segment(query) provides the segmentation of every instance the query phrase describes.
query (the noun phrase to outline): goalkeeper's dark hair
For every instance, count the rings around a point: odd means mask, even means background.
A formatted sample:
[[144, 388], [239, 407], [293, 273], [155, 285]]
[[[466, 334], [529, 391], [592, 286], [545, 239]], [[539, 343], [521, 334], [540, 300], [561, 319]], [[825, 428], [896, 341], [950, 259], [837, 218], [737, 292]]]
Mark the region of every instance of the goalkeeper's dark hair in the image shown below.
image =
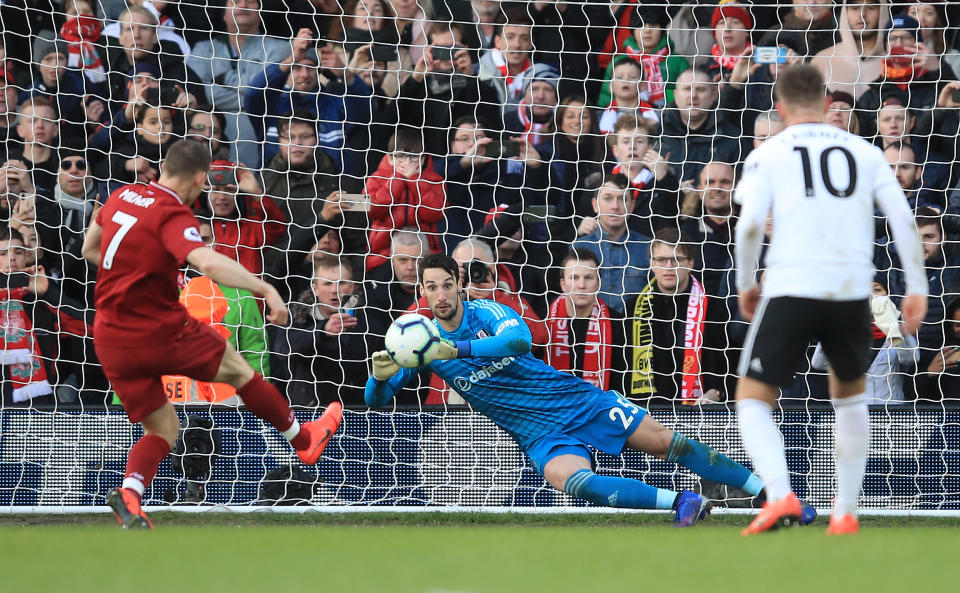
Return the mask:
[[823, 105], [826, 95], [826, 84], [820, 71], [814, 66], [801, 64], [787, 67], [778, 74], [774, 87], [774, 93], [775, 99], [789, 106], [804, 107], [817, 107]]
[[186, 178], [201, 172], [205, 173], [209, 170], [212, 157], [209, 148], [206, 144], [189, 139], [175, 141], [167, 150], [164, 161], [161, 166], [162, 173], [168, 175], [179, 178]]
[[459, 264], [451, 257], [445, 254], [437, 253], [428, 255], [420, 260], [418, 267], [418, 282], [422, 284], [425, 270], [430, 269], [441, 269], [449, 273], [455, 280], [459, 281], [460, 277], [460, 271]]

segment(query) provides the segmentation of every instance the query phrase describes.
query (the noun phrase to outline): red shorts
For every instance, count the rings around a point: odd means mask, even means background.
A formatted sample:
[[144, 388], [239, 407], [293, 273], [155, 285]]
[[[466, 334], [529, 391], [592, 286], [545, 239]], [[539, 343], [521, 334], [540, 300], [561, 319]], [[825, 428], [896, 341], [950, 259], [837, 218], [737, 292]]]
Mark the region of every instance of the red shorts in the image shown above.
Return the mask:
[[131, 346], [103, 345], [94, 340], [95, 349], [106, 376], [117, 393], [131, 422], [137, 423], [153, 412], [161, 408], [168, 400], [161, 381], [162, 375], [182, 375], [204, 382], [212, 381], [218, 372], [226, 347], [226, 340], [209, 325], [191, 318], [179, 334], [167, 343], [144, 346], [142, 340], [131, 339]]

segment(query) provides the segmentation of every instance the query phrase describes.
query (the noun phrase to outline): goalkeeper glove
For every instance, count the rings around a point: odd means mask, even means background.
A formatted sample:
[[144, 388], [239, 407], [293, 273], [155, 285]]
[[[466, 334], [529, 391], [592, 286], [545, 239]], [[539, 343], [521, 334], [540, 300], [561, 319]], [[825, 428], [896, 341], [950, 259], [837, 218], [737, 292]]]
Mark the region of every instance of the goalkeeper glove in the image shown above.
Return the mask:
[[432, 354], [427, 361], [427, 363], [437, 360], [447, 360], [454, 359], [458, 357], [459, 350], [456, 344], [445, 339], [441, 338], [438, 342], [437, 346]]
[[400, 367], [385, 349], [372, 354], [373, 370], [373, 375], [376, 380], [381, 381], [386, 381], [399, 371]]
[[885, 296], [872, 295], [870, 301], [870, 305], [875, 325], [890, 339], [894, 346], [898, 346], [903, 342], [904, 338], [900, 326], [900, 313], [889, 297]]

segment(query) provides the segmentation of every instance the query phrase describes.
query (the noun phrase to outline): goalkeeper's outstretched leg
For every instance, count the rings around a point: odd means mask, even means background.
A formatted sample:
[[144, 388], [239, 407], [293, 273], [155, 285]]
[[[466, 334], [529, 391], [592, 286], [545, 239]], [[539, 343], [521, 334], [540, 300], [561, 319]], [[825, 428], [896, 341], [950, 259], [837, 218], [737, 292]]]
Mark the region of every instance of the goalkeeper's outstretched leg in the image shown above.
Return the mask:
[[[711, 505], [707, 499], [691, 491], [678, 492], [651, 486], [635, 479], [597, 475], [592, 471], [588, 451], [584, 448], [579, 452], [575, 445], [555, 446], [552, 452], [557, 454], [543, 463], [543, 473], [551, 485], [572, 495], [605, 506], [629, 508], [672, 509], [676, 511], [677, 526], [691, 526], [706, 515]], [[626, 446], [681, 465], [705, 478], [744, 490], [754, 496], [759, 496], [764, 486], [759, 477], [742, 465], [712, 448], [666, 428], [648, 414], [644, 414], [637, 427], [627, 440]]]

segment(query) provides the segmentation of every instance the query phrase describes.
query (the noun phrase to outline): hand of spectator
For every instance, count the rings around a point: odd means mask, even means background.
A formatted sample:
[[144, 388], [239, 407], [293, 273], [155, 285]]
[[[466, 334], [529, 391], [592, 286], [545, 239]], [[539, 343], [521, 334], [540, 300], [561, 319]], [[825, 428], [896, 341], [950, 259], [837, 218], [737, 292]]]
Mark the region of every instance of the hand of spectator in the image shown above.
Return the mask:
[[379, 381], [385, 381], [389, 379], [401, 369], [386, 350], [376, 351], [372, 356], [373, 370], [373, 377]]
[[30, 170], [22, 160], [16, 159], [7, 160], [5, 167], [7, 178], [8, 188], [10, 183], [15, 183], [19, 189], [20, 193], [30, 195], [34, 193], [35, 191]]
[[475, 167], [484, 165], [496, 159], [486, 156], [486, 146], [491, 143], [494, 139], [488, 138], [481, 138], [476, 140], [473, 146], [461, 159], [461, 166], [465, 168]]
[[413, 179], [419, 177], [421, 170], [421, 165], [419, 160], [403, 160], [395, 159], [394, 161], [397, 174], [406, 179]]
[[460, 273], [461, 286], [466, 287], [467, 296], [469, 300], [492, 299], [494, 291], [496, 287], [496, 283], [490, 275], [483, 281], [474, 283], [469, 281], [469, 278], [463, 265], [459, 265]]
[[656, 150], [650, 147], [645, 154], [641, 157], [641, 161], [650, 171], [654, 173], [656, 180], [660, 180], [667, 174], [667, 164], [669, 157], [669, 152], [665, 158]]
[[357, 48], [354, 52], [347, 67], [349, 73], [359, 76], [366, 74], [373, 66], [373, 61], [370, 54], [371, 44], [367, 44]]
[[416, 64], [412, 76], [417, 82], [421, 82], [424, 80], [426, 72], [432, 71], [432, 60], [429, 60], [428, 55], [428, 51], [424, 51], [420, 58]]
[[540, 155], [529, 141], [530, 136], [524, 137], [510, 137], [511, 140], [519, 142], [519, 153], [517, 157], [513, 157], [517, 160], [523, 161], [525, 165], [532, 168], [536, 168], [540, 167], [542, 163], [542, 159]]
[[590, 217], [588, 218], [584, 218], [580, 224], [577, 230], [577, 235], [582, 236], [589, 235], [596, 231], [598, 224], [598, 219], [595, 217]]
[[955, 82], [947, 83], [940, 91], [937, 103], [937, 107], [948, 108], [955, 108], [960, 107], [960, 102], [953, 100], [953, 93], [956, 91], [960, 91], [960, 82]]
[[341, 70], [344, 68], [344, 64], [341, 53], [336, 48], [329, 45], [325, 45], [319, 49], [318, 55], [320, 62], [320, 69]]
[[86, 104], [85, 109], [86, 123], [96, 124], [101, 122], [101, 119], [106, 108], [102, 100], [97, 99], [93, 99]]
[[337, 335], [354, 327], [359, 323], [357, 318], [345, 313], [337, 313], [328, 318], [323, 330], [326, 333], [332, 335]]
[[134, 84], [130, 86], [130, 91], [127, 104], [124, 110], [126, 118], [129, 122], [133, 122], [136, 109], [139, 105], [145, 102], [146, 94], [153, 88], [158, 88], [159, 84], [144, 84]]
[[903, 329], [909, 335], [915, 335], [922, 323], [926, 315], [928, 303], [926, 295], [920, 294], [908, 294], [903, 299], [901, 303], [901, 311], [903, 319]]
[[40, 265], [36, 265], [25, 268], [23, 271], [29, 274], [30, 277], [27, 289], [37, 295], [40, 296], [44, 295], [49, 289], [50, 282], [48, 277], [46, 276], [44, 267]]
[[246, 194], [262, 198], [263, 190], [256, 177], [246, 166], [243, 162], [238, 163], [236, 171], [239, 191]]
[[262, 295], [266, 301], [267, 313], [265, 317], [266, 321], [273, 324], [282, 326], [286, 325], [289, 317], [289, 313], [285, 303], [274, 287], [266, 284], [267, 288]]
[[746, 321], [752, 321], [754, 316], [760, 299], [761, 293], [760, 287], [758, 285], [748, 289], [739, 291], [739, 306], [741, 314]]
[[914, 59], [914, 68], [918, 69], [922, 68], [928, 71], [936, 71], [940, 69], [940, 60], [938, 55], [929, 46], [924, 43], [920, 42], [913, 47], [916, 52]]
[[172, 106], [179, 109], [195, 108], [198, 103], [197, 99], [192, 94], [188, 93], [180, 86], [176, 84], [175, 89], [178, 91], [178, 95]]
[[11, 226], [14, 220], [20, 223], [27, 224], [33, 224], [36, 219], [36, 197], [34, 195], [21, 197], [12, 208]]
[[453, 65], [456, 72], [464, 74], [473, 74], [473, 63], [469, 50], [465, 48], [461, 48], [456, 50], [453, 56]]
[[293, 62], [297, 63], [305, 57], [310, 45], [313, 40], [313, 32], [307, 28], [300, 28], [296, 36], [292, 39], [292, 54]]
[[146, 172], [151, 166], [150, 162], [145, 158], [137, 156], [127, 160], [125, 164], [125, 169], [128, 171], [140, 174], [145, 174]]
[[325, 222], [329, 223], [341, 215], [344, 207], [349, 208], [349, 205], [343, 204], [340, 201], [341, 191], [337, 190], [329, 194], [326, 198], [323, 206], [320, 212], [320, 218]]
[[739, 87], [745, 84], [757, 65], [753, 63], [752, 54], [753, 48], [749, 46], [743, 50], [741, 55], [735, 64], [726, 82]]

